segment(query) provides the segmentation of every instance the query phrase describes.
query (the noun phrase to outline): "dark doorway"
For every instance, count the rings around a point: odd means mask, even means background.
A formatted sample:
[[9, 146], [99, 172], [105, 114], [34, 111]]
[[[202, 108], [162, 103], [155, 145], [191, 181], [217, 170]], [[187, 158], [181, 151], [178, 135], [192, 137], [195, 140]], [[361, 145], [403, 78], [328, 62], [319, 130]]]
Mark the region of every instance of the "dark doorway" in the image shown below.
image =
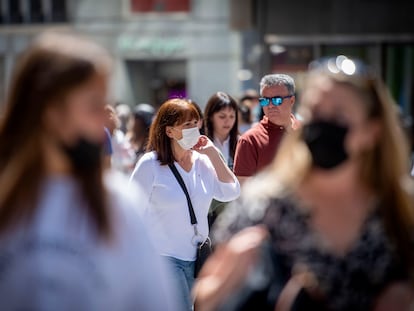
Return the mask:
[[169, 98], [178, 97], [187, 97], [186, 72], [186, 62], [181, 60], [167, 61], [137, 61], [127, 61], [127, 66], [128, 74], [130, 79], [134, 97], [135, 105], [143, 102], [148, 103], [156, 107], [158, 107]]

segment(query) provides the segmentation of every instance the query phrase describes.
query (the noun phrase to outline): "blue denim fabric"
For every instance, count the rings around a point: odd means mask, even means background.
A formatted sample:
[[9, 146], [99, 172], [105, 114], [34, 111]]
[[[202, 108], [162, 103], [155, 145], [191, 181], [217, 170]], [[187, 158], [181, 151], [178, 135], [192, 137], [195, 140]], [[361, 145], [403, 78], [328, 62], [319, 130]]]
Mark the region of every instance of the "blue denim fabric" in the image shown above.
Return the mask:
[[194, 282], [194, 277], [195, 261], [185, 261], [172, 257], [164, 256], [168, 265], [170, 266], [171, 276], [173, 277], [172, 284], [176, 284], [176, 291], [179, 296], [178, 298], [181, 303], [179, 304], [185, 307], [184, 311], [193, 311], [193, 300], [191, 296], [191, 292]]

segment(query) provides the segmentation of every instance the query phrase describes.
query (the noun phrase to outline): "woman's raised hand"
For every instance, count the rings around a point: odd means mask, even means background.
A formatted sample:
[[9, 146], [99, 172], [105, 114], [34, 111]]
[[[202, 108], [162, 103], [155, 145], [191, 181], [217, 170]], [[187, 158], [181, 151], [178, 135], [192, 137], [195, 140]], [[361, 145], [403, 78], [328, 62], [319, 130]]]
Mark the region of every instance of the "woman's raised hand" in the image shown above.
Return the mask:
[[207, 136], [203, 135], [201, 135], [198, 142], [192, 149], [198, 152], [203, 154], [207, 154], [209, 152], [214, 151], [218, 152], [214, 144]]

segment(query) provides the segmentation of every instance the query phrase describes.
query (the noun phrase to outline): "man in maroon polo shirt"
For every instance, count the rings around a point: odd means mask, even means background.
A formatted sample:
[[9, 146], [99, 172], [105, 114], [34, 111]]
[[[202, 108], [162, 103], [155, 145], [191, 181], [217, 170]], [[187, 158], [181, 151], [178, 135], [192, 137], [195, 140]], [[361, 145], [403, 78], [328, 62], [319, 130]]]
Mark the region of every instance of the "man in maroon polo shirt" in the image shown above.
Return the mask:
[[253, 176], [273, 161], [275, 155], [281, 139], [286, 132], [298, 127], [298, 123], [292, 113], [292, 109], [295, 102], [295, 86], [294, 81], [290, 76], [283, 74], [271, 74], [263, 77], [260, 83], [260, 97], [259, 102], [263, 109], [265, 115], [261, 121], [240, 137], [236, 149], [233, 169], [241, 184], [249, 177]]

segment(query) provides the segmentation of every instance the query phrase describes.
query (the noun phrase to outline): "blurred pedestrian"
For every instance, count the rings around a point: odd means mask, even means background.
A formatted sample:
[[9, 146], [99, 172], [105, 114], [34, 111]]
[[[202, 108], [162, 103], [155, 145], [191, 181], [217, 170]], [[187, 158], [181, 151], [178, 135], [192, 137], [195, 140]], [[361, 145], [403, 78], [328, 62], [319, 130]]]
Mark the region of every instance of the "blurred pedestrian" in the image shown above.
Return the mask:
[[111, 163], [111, 167], [116, 170], [126, 174], [130, 175], [134, 167], [136, 158], [134, 151], [131, 145], [127, 140], [124, 133], [119, 128], [121, 123], [115, 109], [112, 105], [107, 104], [105, 107], [105, 125], [109, 132], [110, 133], [112, 149]]
[[199, 105], [194, 101], [190, 99], [188, 101], [195, 107], [200, 117], [198, 125], [199, 130], [201, 135], [205, 135], [204, 126], [204, 116], [202, 111]]
[[281, 140], [285, 133], [297, 128], [297, 121], [292, 113], [292, 109], [295, 102], [295, 85], [294, 81], [290, 76], [282, 74], [271, 74], [263, 77], [260, 83], [260, 97], [259, 102], [264, 111], [265, 115], [261, 121], [240, 137], [237, 145], [234, 162], [234, 172], [242, 184], [247, 178], [256, 174], [271, 163], [275, 155]]
[[[232, 241], [223, 245], [206, 265], [195, 291], [199, 310], [241, 310], [242, 306], [252, 306], [265, 310], [410, 310], [414, 302], [414, 252], [413, 243], [414, 215], [411, 183], [408, 179], [408, 148], [397, 119], [392, 101], [383, 83], [373, 76], [364, 64], [342, 57], [317, 62], [309, 77], [303, 96], [301, 111], [304, 118], [303, 128], [288, 136], [271, 168], [259, 176], [245, 189], [244, 198], [219, 220], [217, 239], [226, 242], [234, 232], [239, 232]], [[221, 266], [232, 266], [232, 272], [218, 271]], [[267, 230], [270, 244], [263, 243]], [[262, 226], [240, 230], [258, 223]], [[232, 260], [236, 256], [244, 260]]]
[[252, 127], [252, 123], [251, 112], [249, 106], [245, 104], [246, 99], [245, 101], [241, 101], [238, 105], [238, 129], [240, 134], [244, 134], [247, 131]]
[[259, 101], [259, 95], [257, 91], [253, 89], [247, 89], [240, 98], [240, 102], [244, 102], [245, 105], [249, 107], [251, 114], [251, 119], [253, 123], [257, 123], [258, 122], [262, 119], [263, 115], [262, 107], [260, 106]]
[[141, 156], [146, 152], [146, 148], [148, 141], [149, 131], [154, 115], [155, 111], [154, 107], [145, 103], [143, 103], [136, 106], [133, 111], [133, 117], [129, 126], [129, 131], [127, 135], [128, 140], [135, 153], [135, 163], [137, 163]]
[[133, 194], [125, 193], [124, 180], [116, 175], [103, 175], [104, 109], [107, 92], [111, 62], [107, 52], [90, 41], [72, 35], [47, 33], [41, 36], [24, 52], [16, 66], [8, 96], [5, 115], [0, 126], [0, 256], [1, 260], [0, 279], [0, 291], [1, 309], [7, 310], [177, 310], [168, 281], [168, 272], [148, 241], [147, 235], [136, 211], [136, 205], [143, 199], [139, 189]]
[[109, 130], [111, 137], [113, 137], [117, 138], [116, 141], [121, 140], [121, 142], [124, 136], [121, 130], [119, 130], [120, 122], [118, 115], [116, 113], [115, 109], [112, 105], [108, 104], [106, 104], [104, 109], [105, 113], [105, 127]]
[[204, 112], [205, 124], [205, 130], [206, 134], [214, 144], [220, 151], [223, 156], [226, 163], [232, 170], [233, 166], [234, 157], [237, 141], [239, 136], [238, 131], [238, 108], [235, 99], [223, 92], [218, 92], [209, 98]]
[[[192, 301], [190, 293], [194, 280], [194, 268], [196, 256], [197, 242], [204, 242], [209, 234], [207, 215], [210, 204], [213, 198], [222, 201], [228, 201], [236, 199], [239, 195], [240, 189], [237, 179], [228, 167], [211, 141], [205, 136], [200, 136], [198, 126], [200, 117], [194, 105], [184, 99], [170, 99], [161, 106], [151, 127], [148, 150], [152, 151], [142, 156], [130, 178], [135, 181], [142, 187], [147, 195], [145, 199], [137, 203], [138, 209], [160, 254], [164, 256], [174, 271], [174, 280], [180, 293], [179, 298], [186, 306], [185, 310], [192, 311]], [[173, 172], [174, 167], [183, 180], [193, 206], [195, 216], [198, 224], [193, 227], [189, 211], [186, 196]]]
[[108, 128], [106, 127], [103, 128], [104, 132], [103, 152], [103, 164], [105, 169], [110, 169], [111, 167], [112, 158], [113, 152], [113, 148], [112, 143], [111, 134]]
[[120, 121], [119, 129], [120, 129], [122, 133], [126, 134], [128, 130], [128, 124], [130, 121], [131, 116], [132, 114], [131, 109], [129, 105], [120, 103], [116, 103], [115, 105], [115, 109], [118, 117]]

